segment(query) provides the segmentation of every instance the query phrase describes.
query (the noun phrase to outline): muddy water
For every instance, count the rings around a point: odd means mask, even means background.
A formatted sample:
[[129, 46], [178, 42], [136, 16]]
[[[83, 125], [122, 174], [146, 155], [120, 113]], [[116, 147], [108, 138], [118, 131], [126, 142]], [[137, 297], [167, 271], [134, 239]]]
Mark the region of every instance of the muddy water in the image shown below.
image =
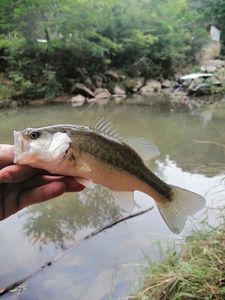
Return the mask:
[[[182, 238], [194, 227], [199, 226], [199, 221], [208, 217], [208, 211], [204, 210], [189, 222], [180, 236], [172, 235], [155, 208], [148, 213], [117, 225], [65, 252], [65, 250], [87, 234], [101, 227], [114, 221], [125, 214], [116, 207], [110, 194], [100, 188], [95, 190], [87, 189], [80, 193], [68, 194], [45, 203], [27, 208], [0, 223], [0, 235], [1, 239], [0, 254], [0, 288], [5, 286], [28, 275], [47, 262], [57, 260], [53, 264], [24, 283], [20, 295], [17, 289], [3, 298], [8, 299], [110, 299], [123, 299], [134, 291], [137, 280], [140, 276], [140, 266], [146, 255], [154, 259], [159, 259], [162, 255], [162, 247], [157, 246], [159, 240], [162, 246], [173, 241], [182, 243]], [[73, 108], [65, 105], [36, 108], [26, 108], [4, 112], [0, 116], [0, 143], [12, 143], [13, 130], [58, 123], [64, 123], [88, 125], [99, 116], [103, 116], [111, 121], [123, 136], [149, 137], [160, 147], [161, 155], [149, 163], [149, 167], [166, 182], [186, 188], [206, 196], [208, 206], [216, 207], [222, 205], [224, 181], [223, 168], [225, 152], [223, 147], [216, 143], [221, 143], [225, 144], [224, 123], [225, 108], [210, 109], [202, 112], [173, 112], [157, 108], [130, 106], [116, 106]], [[137, 211], [153, 206], [153, 202], [148, 196], [135, 191], [135, 198], [138, 204]], [[217, 221], [215, 215], [209, 215], [213, 222]]]

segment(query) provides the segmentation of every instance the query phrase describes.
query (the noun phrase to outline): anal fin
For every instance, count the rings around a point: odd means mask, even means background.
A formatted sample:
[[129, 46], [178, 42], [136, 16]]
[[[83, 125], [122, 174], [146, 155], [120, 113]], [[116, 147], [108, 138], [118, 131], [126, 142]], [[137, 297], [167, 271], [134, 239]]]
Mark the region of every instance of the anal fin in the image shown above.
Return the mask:
[[128, 191], [112, 191], [113, 196], [115, 200], [116, 204], [117, 205], [123, 210], [127, 212], [131, 212], [135, 206], [136, 204], [135, 200], [134, 199], [134, 192]]

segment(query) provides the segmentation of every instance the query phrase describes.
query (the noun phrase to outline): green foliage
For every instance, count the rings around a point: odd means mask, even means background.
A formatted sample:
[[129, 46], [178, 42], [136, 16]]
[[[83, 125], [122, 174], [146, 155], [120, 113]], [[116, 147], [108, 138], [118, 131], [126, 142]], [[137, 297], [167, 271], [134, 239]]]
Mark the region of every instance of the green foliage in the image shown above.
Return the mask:
[[59, 94], [62, 90], [61, 84], [58, 80], [56, 75], [56, 71], [48, 64], [48, 57], [46, 57], [46, 51], [44, 48], [28, 47], [22, 46], [24, 47], [10, 48], [8, 51], [8, 56], [7, 54], [6, 59], [8, 66], [8, 76], [10, 80], [14, 83], [14, 87], [16, 91], [14, 98], [31, 98], [39, 97], [50, 98], [54, 97]]
[[225, 4], [224, 0], [199, 0], [197, 1], [190, 1], [191, 5], [192, 8], [197, 10], [202, 16], [202, 18], [206, 25], [214, 24], [215, 25], [219, 27], [221, 31], [221, 38], [223, 49], [223, 53], [225, 53], [225, 21], [224, 23], [225, 17]]
[[205, 39], [205, 28], [198, 25], [203, 21], [196, 10], [189, 10], [189, 0], [129, 0], [125, 1], [119, 0], [64, 0], [60, 1], [52, 0], [2, 0], [0, 4], [0, 48], [7, 49], [8, 57], [4, 58], [7, 63], [9, 75], [14, 81], [16, 86], [24, 91], [26, 95], [32, 97], [38, 88], [38, 95], [52, 95], [44, 86], [39, 89], [38, 78], [43, 78], [42, 84], [47, 84], [56, 89], [55, 94], [70, 89], [69, 80], [79, 80], [80, 73], [76, 70], [83, 68], [91, 75], [95, 73], [102, 72], [112, 67], [124, 68], [131, 75], [135, 73], [141, 76], [150, 77], [168, 77], [172, 72], [174, 68], [185, 62], [194, 60], [196, 51], [200, 48]]
[[5, 83], [4, 77], [3, 79], [1, 75], [0, 78], [0, 100], [7, 100], [12, 99], [13, 95], [15, 95], [16, 92], [13, 85], [11, 83], [7, 83], [7, 80]]

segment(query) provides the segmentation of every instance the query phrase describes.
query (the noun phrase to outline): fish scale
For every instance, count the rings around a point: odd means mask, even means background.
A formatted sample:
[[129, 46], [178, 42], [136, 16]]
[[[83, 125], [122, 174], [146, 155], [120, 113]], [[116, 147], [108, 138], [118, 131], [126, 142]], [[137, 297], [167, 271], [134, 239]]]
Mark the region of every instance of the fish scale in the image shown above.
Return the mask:
[[187, 190], [174, 186], [169, 185], [157, 176], [145, 165], [144, 160], [147, 160], [159, 154], [159, 150], [152, 142], [145, 138], [122, 138], [113, 127], [111, 123], [102, 118], [94, 122], [90, 127], [68, 124], [48, 126], [37, 128], [29, 128], [22, 131], [14, 131], [15, 151], [14, 160], [16, 164], [27, 165], [44, 169], [51, 173], [69, 176], [73, 176], [77, 181], [86, 186], [93, 186], [93, 184], [100, 184], [106, 188], [110, 189], [118, 206], [127, 211], [131, 211], [135, 207], [134, 192], [136, 190], [140, 191], [151, 197], [155, 202], [163, 219], [173, 233], [180, 233], [183, 228], [188, 217], [194, 214], [204, 206], [205, 200], [202, 196]]

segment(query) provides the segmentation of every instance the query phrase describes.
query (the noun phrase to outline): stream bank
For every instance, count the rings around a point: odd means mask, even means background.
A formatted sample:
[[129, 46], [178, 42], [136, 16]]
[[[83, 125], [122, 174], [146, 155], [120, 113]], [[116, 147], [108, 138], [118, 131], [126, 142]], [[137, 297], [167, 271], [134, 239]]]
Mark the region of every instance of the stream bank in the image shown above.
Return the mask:
[[[172, 79], [165, 79], [159, 80], [141, 77], [129, 77], [120, 71], [116, 70], [110, 70], [102, 74], [98, 74], [89, 77], [87, 76], [73, 84], [70, 90], [66, 94], [51, 98], [35, 98], [31, 99], [27, 98], [23, 95], [10, 95], [3, 92], [0, 97], [0, 109], [9, 108], [13, 108], [23, 106], [40, 106], [48, 104], [56, 104], [69, 103], [74, 107], [78, 107], [84, 105], [105, 105], [111, 102], [119, 105], [123, 104], [152, 106], [159, 105], [167, 107], [171, 109], [182, 108], [186, 108], [190, 110], [196, 108], [200, 108], [213, 103], [220, 101], [224, 99], [225, 83], [225, 61], [221, 60], [211, 60], [204, 64], [198, 68], [199, 73], [195, 73], [184, 76], [180, 73], [175, 75]], [[2, 78], [2, 82], [10, 89], [10, 82]]]

